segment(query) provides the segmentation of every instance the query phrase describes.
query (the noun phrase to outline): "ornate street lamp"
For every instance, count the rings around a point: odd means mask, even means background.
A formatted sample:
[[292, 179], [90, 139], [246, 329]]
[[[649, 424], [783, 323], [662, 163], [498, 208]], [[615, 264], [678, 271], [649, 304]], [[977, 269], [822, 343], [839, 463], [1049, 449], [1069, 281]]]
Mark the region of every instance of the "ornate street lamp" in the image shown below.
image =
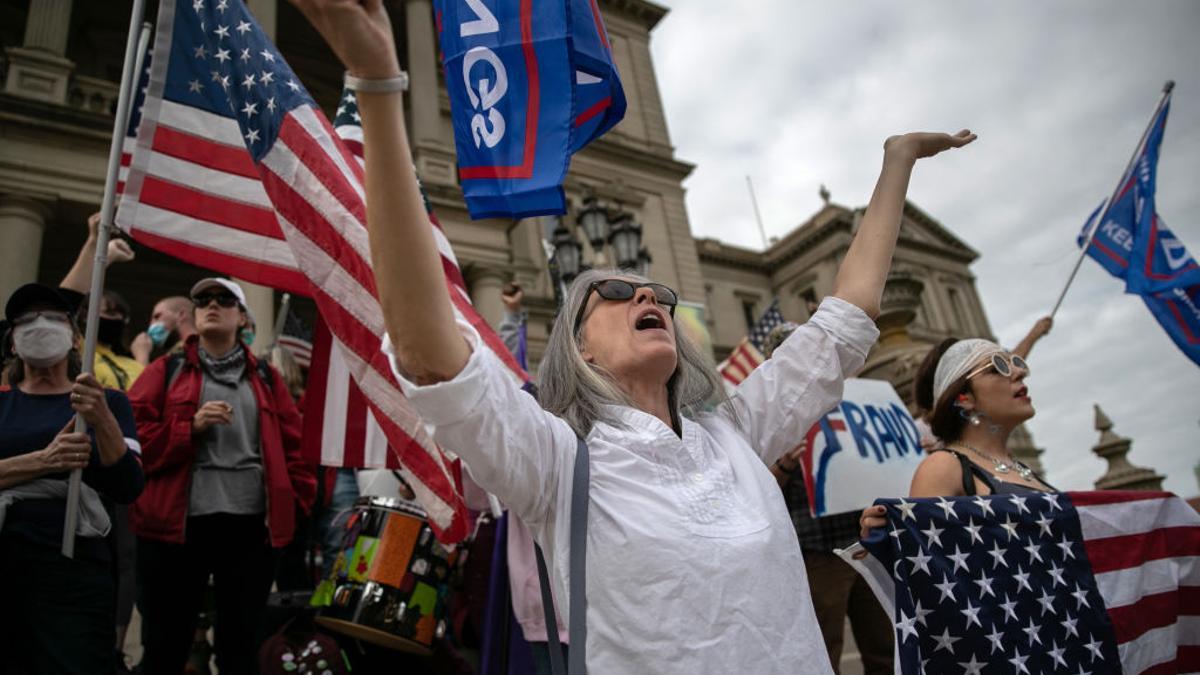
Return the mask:
[[647, 249], [644, 247], [639, 250], [638, 257], [637, 268], [636, 270], [639, 275], [648, 278], [650, 274], [650, 265], [652, 261], [652, 257]]
[[609, 241], [613, 248], [617, 265], [620, 269], [633, 271], [637, 269], [639, 261], [639, 250], [641, 246], [642, 226], [634, 221], [631, 214], [623, 212], [619, 214], [612, 225], [609, 237]]
[[554, 250], [559, 273], [564, 283], [569, 283], [581, 273], [582, 247], [573, 234], [564, 224], [560, 217], [551, 239]]
[[576, 219], [578, 224], [582, 227], [585, 234], [594, 251], [599, 252], [609, 236], [609, 224], [607, 210], [601, 206], [598, 199], [593, 195], [589, 195], [583, 199], [583, 207]]

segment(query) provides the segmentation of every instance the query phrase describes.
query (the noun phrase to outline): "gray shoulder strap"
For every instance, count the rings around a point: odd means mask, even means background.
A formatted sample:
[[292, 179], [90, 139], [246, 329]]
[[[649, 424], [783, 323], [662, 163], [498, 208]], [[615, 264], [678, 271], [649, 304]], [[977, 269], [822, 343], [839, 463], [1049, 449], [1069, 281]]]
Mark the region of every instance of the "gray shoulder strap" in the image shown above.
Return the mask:
[[535, 544], [535, 551], [551, 660], [551, 668], [554, 675], [586, 675], [586, 542], [590, 476], [589, 455], [586, 443], [582, 438], [578, 438], [572, 481], [572, 496], [570, 508], [569, 564], [570, 576], [569, 584], [570, 614], [568, 618], [569, 648], [569, 665], [564, 667], [556, 617], [546, 561], [541, 547]]

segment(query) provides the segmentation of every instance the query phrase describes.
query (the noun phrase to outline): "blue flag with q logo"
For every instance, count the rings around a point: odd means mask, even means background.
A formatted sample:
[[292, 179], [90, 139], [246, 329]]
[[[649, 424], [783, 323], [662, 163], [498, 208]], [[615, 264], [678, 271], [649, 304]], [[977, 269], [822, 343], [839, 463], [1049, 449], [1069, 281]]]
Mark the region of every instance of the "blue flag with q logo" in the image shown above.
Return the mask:
[[595, 0], [555, 0], [534, 5], [533, 0], [435, 0], [442, 56], [451, 107], [460, 179], [471, 217], [527, 217], [566, 212], [562, 186], [572, 154], [616, 124], [623, 117], [626, 103], [607, 35]]

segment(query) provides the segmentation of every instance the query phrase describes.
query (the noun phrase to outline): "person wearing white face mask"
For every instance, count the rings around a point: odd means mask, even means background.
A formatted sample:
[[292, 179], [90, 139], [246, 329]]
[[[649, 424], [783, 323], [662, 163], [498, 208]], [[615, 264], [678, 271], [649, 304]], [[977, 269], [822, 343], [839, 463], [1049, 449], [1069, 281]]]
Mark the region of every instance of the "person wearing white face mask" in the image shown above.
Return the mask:
[[[6, 664], [13, 672], [82, 673], [111, 672], [113, 665], [114, 595], [110, 548], [104, 539], [112, 526], [99, 495], [118, 503], [129, 504], [139, 496], [144, 485], [132, 408], [122, 392], [103, 389], [92, 374], [79, 375], [78, 332], [71, 318], [72, 304], [56, 290], [39, 284], [27, 284], [13, 293], [6, 305], [14, 356], [7, 373], [11, 387], [0, 387], [0, 578], [6, 610], [0, 614], [0, 651], [10, 655]], [[75, 558], [67, 559], [59, 551], [66, 508], [67, 478], [72, 469], [83, 469], [83, 486]], [[75, 415], [82, 415], [90, 427], [87, 434], [73, 432]]]

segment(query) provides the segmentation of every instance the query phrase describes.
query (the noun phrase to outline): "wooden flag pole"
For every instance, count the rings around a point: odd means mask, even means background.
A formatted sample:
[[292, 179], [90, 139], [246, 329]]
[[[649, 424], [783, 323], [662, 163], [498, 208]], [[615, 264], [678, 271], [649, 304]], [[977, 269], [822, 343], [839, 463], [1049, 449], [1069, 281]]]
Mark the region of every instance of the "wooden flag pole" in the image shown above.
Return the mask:
[[[99, 314], [106, 270], [109, 232], [113, 225], [113, 214], [121, 155], [136, 87], [140, 79], [141, 65], [149, 43], [151, 26], [143, 21], [145, 0], [133, 0], [121, 82], [107, 167], [105, 188], [101, 210], [101, 221], [97, 234], [96, 250], [90, 288], [81, 371], [91, 374], [94, 369]], [[81, 489], [82, 469], [75, 469], [70, 473], [61, 553], [66, 557], [73, 559]], [[76, 415], [74, 432], [81, 433], [87, 432], [87, 424], [81, 415]]]
[[1154, 113], [1120, 179], [1109, 197], [1103, 204], [1090, 228], [1087, 236], [1072, 270], [1050, 314], [1050, 319], [1055, 316], [1063, 301], [1067, 292], [1071, 285], [1091, 244], [1095, 234], [1106, 215], [1108, 209], [1117, 198], [1144, 147], [1147, 138], [1163, 106], [1171, 94], [1175, 83], [1169, 80], [1165, 83], [1162, 94]]

